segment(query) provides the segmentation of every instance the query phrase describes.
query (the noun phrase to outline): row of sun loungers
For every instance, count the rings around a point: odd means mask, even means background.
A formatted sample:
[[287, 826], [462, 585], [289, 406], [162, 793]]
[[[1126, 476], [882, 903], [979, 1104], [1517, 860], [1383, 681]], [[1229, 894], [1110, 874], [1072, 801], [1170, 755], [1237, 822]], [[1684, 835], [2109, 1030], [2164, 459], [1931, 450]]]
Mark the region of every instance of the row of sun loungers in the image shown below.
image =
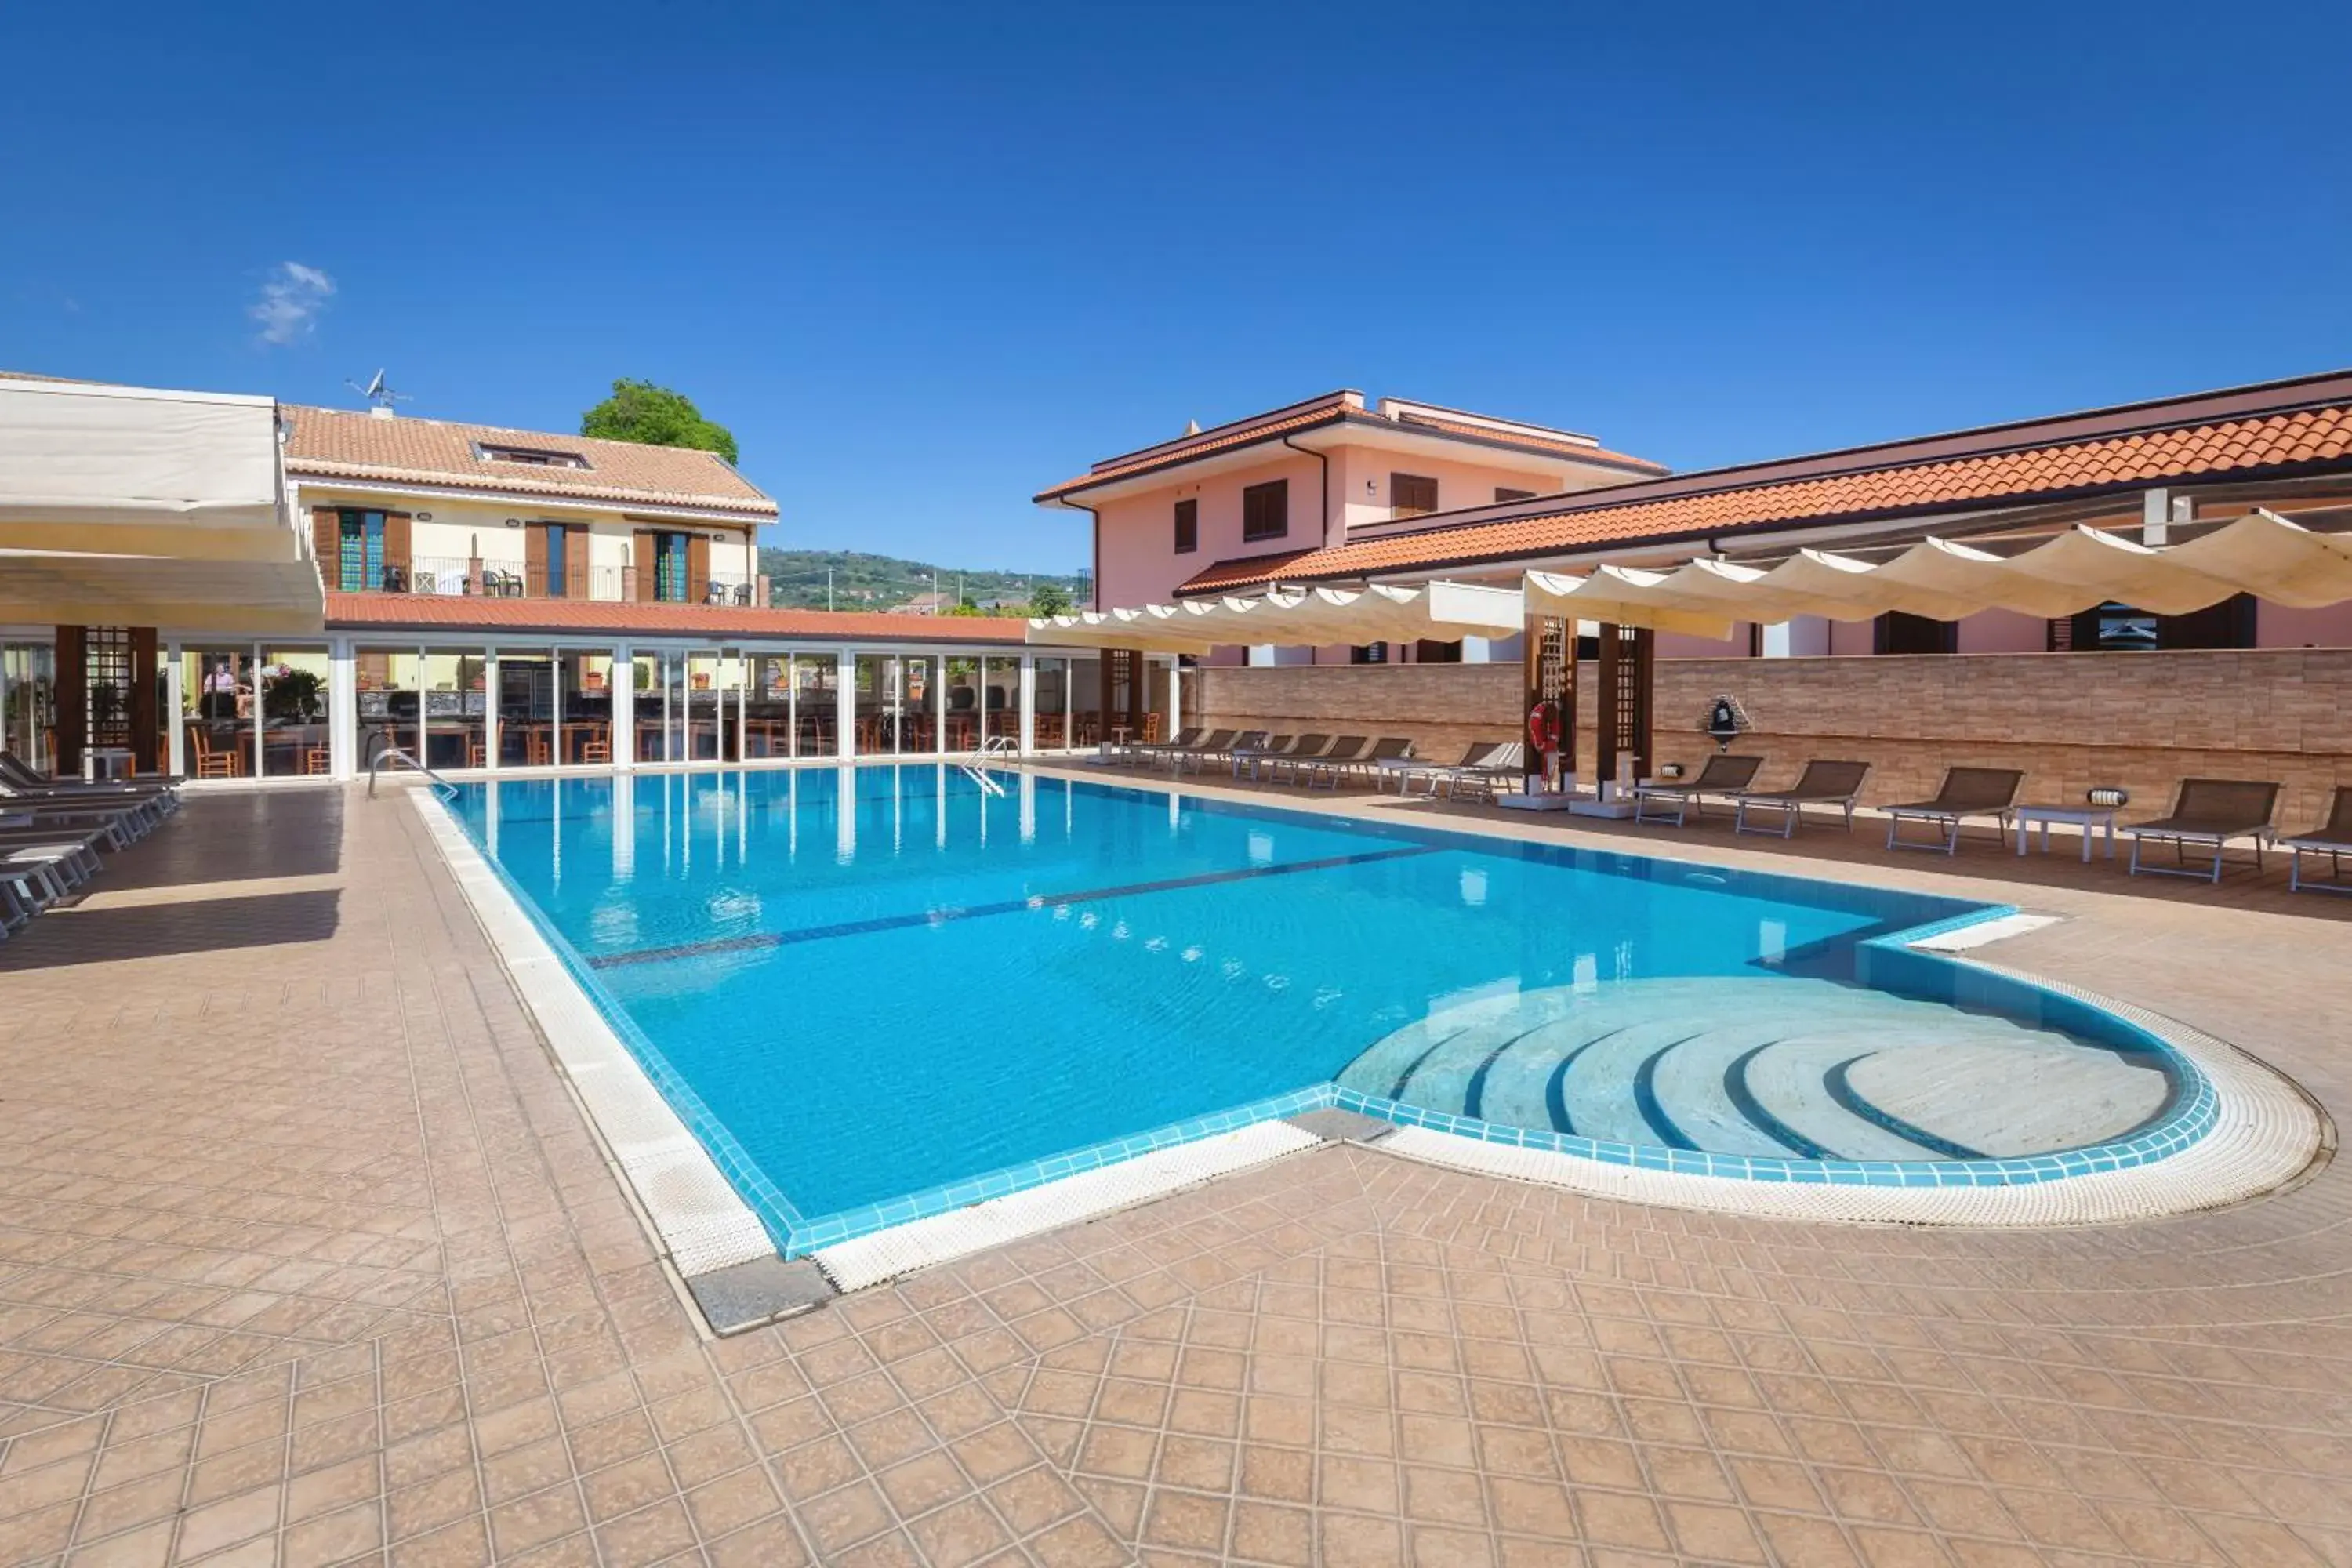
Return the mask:
[[[2170, 813], [2156, 820], [2119, 827], [2132, 842], [2130, 874], [2183, 875], [2218, 883], [2229, 845], [2250, 841], [2260, 870], [2265, 847], [2275, 845], [2290, 851], [2290, 889], [2352, 891], [2341, 874], [2341, 858], [2352, 852], [2352, 785], [2335, 789], [2326, 818], [2311, 832], [2281, 840], [2273, 824], [2281, 786], [2276, 782], [2193, 778], [2182, 780]], [[1641, 784], [1633, 792], [1636, 821], [1683, 824], [1712, 800], [1733, 806], [1736, 831], [1793, 833], [1808, 807], [1836, 810], [1849, 831], [1868, 763], [1840, 761], [1809, 761], [1796, 784], [1783, 792], [1758, 792], [1750, 787], [1763, 758], [1718, 753], [1691, 780]], [[1949, 768], [1935, 798], [1887, 806], [1887, 847], [1956, 851], [1964, 821], [1989, 818], [2004, 837], [2013, 825], [2022, 770], [1964, 766]], [[2304, 860], [2325, 856], [2330, 864], [2326, 879], [2307, 879]], [[2168, 846], [2174, 850], [2174, 865], [2151, 864], [2147, 850]], [[1928, 828], [1930, 838], [1906, 837], [1906, 828]]]
[[11, 934], [38, 914], [78, 891], [101, 870], [100, 849], [119, 850], [145, 837], [180, 807], [174, 782], [90, 783], [54, 780], [29, 767], [13, 753], [0, 751], [0, 938]]
[[[1521, 779], [1525, 750], [1520, 742], [1475, 742], [1450, 763], [1414, 757], [1409, 740], [1192, 729], [1163, 744], [1130, 744], [1114, 761], [1200, 772], [1213, 762], [1228, 764], [1234, 777], [1336, 789], [1348, 783], [1394, 784], [1399, 793], [1486, 799]], [[2336, 790], [2326, 819], [2308, 834], [2281, 839], [2273, 824], [2280, 786], [2273, 782], [2192, 778], [2182, 781], [2171, 811], [2159, 819], [2119, 827], [2132, 842], [2131, 874], [2186, 875], [2218, 883], [2229, 846], [2250, 841], [2259, 870], [2267, 847], [2289, 851], [2291, 889], [2352, 891], [2342, 875], [2341, 858], [2352, 854], [2352, 785]], [[1637, 823], [1684, 826], [1712, 802], [1732, 809], [1734, 831], [1792, 837], [1809, 816], [1833, 815], [1850, 832], [1869, 764], [1853, 760], [1808, 760], [1795, 784], [1781, 791], [1754, 788], [1763, 757], [1725, 753], [1712, 756], [1693, 779], [1645, 783], [1631, 792]], [[2023, 770], [1958, 765], [1948, 770], [1935, 797], [1885, 806], [1888, 847], [1957, 853], [1964, 823], [1989, 820], [2004, 837], [2013, 828]], [[2328, 859], [2326, 878], [2306, 875], [2306, 858]], [[2172, 848], [2174, 865], [2158, 864], [2148, 850]]]

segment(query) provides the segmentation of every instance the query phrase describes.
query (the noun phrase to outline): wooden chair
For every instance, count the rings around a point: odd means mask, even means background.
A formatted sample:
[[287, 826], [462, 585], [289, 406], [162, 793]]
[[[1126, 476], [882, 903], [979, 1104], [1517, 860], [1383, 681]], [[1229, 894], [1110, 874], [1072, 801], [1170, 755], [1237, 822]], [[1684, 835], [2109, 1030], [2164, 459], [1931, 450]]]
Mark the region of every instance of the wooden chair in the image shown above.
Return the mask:
[[579, 749], [579, 757], [582, 764], [595, 763], [610, 764], [612, 759], [609, 731], [600, 725], [596, 730], [583, 738]]
[[322, 775], [331, 773], [331, 752], [327, 747], [310, 747], [306, 749], [304, 756], [304, 772], [306, 775]]
[[235, 749], [216, 752], [211, 749], [208, 731], [202, 724], [191, 723], [187, 731], [193, 750], [194, 764], [193, 773], [195, 777], [229, 778], [242, 776], [240, 753]]

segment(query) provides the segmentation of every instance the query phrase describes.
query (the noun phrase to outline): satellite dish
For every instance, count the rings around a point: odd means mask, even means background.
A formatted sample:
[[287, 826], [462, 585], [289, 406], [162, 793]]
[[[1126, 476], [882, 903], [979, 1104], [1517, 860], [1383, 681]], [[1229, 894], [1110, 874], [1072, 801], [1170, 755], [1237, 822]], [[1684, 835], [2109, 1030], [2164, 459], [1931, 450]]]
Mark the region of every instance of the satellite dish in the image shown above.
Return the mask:
[[388, 410], [395, 402], [407, 400], [406, 395], [390, 389], [385, 382], [385, 371], [380, 367], [364, 386], [347, 378], [346, 384], [360, 394], [372, 406]]

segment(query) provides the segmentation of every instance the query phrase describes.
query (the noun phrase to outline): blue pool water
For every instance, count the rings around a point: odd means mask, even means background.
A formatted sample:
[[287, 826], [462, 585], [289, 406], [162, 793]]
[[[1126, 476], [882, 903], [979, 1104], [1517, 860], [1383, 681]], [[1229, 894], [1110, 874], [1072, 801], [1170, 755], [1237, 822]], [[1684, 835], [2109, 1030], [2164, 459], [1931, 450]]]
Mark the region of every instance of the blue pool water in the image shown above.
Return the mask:
[[[995, 796], [958, 768], [922, 765], [504, 782], [465, 786], [453, 807], [637, 1049], [775, 1229], [802, 1234], [821, 1216], [905, 1215], [900, 1199], [1307, 1089], [1560, 1134], [1727, 1154], [1892, 1161], [2031, 1154], [2128, 1132], [2171, 1107], [2176, 1085], [2147, 1044], [2083, 1018], [2022, 1015], [2014, 999], [1961, 1009], [1915, 975], [1895, 992], [1857, 984], [1876, 936], [1979, 911], [1956, 900], [1189, 799], [1096, 784], [1005, 774]], [[1985, 1108], [1982, 1084], [2019, 1084], [2020, 1063], [2086, 1109], [2029, 1135]]]

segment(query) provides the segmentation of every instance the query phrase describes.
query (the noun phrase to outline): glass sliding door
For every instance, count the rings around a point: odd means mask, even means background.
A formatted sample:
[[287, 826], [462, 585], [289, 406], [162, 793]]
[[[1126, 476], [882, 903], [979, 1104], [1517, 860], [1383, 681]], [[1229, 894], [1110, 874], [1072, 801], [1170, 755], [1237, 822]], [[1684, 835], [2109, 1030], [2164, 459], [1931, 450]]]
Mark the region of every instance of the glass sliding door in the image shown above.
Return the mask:
[[[353, 659], [359, 748], [355, 764], [363, 773], [378, 752], [389, 745], [421, 756], [421, 670], [418, 651], [414, 648], [363, 648], [356, 649]], [[191, 772], [195, 765], [192, 743], [186, 760]], [[192, 689], [184, 686], [184, 700], [192, 700]]]
[[551, 654], [542, 650], [512, 649], [501, 647], [497, 655], [499, 752], [499, 768], [530, 768], [551, 766], [555, 761], [557, 713], [555, 668]]
[[0, 697], [0, 741], [38, 772], [49, 773], [54, 767], [54, 649], [49, 644], [18, 643], [0, 647], [0, 685], [5, 685], [5, 695]]
[[1101, 661], [1098, 655], [1070, 658], [1071, 705], [1066, 745], [1073, 747], [1091, 747], [1105, 738], [1102, 727], [1101, 697]]
[[1034, 662], [1034, 745], [1040, 750], [1058, 750], [1067, 744], [1070, 690], [1069, 660], [1062, 658], [1038, 658]]
[[968, 656], [950, 656], [944, 660], [944, 679], [947, 694], [947, 712], [942, 740], [945, 752], [967, 752], [979, 743], [983, 717], [981, 660]]
[[609, 650], [563, 649], [553, 656], [556, 668], [557, 762], [563, 765], [605, 765], [614, 761], [612, 724], [615, 658]]
[[839, 700], [837, 657], [829, 652], [793, 654], [792, 659], [794, 756], [833, 758], [841, 755], [841, 738], [838, 732]]
[[1020, 662], [1017, 657], [991, 656], [984, 658], [983, 705], [983, 739], [1002, 749], [1008, 743], [1017, 748], [1019, 738], [1020, 706], [1019, 687]]
[[488, 733], [489, 710], [487, 650], [427, 649], [422, 660], [423, 749], [416, 753], [427, 766], [437, 771], [457, 768], [481, 768], [488, 765]]
[[324, 647], [264, 647], [258, 674], [262, 772], [265, 776], [323, 776], [331, 772], [328, 727], [329, 656]]
[[250, 647], [184, 647], [181, 657], [187, 772], [194, 777], [249, 777], [254, 773], [254, 660]]
[[791, 655], [763, 652], [749, 656], [747, 665], [743, 744], [746, 761], [793, 756], [795, 728]]

